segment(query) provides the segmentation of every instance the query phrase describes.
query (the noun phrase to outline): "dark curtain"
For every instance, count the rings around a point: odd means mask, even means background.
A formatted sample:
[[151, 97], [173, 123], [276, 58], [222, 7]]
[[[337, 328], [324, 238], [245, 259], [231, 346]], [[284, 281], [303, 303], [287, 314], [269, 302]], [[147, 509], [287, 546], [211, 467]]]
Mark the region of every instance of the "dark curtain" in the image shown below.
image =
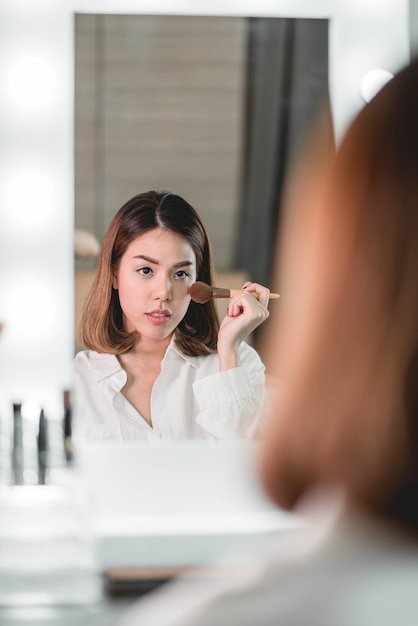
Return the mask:
[[247, 271], [252, 280], [266, 285], [270, 284], [281, 196], [286, 170], [320, 108], [327, 106], [329, 114], [328, 69], [328, 20], [317, 19], [251, 18], [248, 22], [248, 51], [246, 152], [247, 158], [244, 168], [243, 193], [236, 266]]

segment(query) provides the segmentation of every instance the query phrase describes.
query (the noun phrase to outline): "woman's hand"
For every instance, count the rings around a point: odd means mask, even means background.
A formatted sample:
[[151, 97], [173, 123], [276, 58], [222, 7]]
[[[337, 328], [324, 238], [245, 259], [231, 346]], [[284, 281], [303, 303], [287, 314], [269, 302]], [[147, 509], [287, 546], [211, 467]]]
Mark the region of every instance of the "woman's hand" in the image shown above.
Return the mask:
[[[244, 339], [269, 317], [268, 305], [270, 290], [261, 285], [247, 281], [243, 286], [243, 292], [236, 295], [230, 301], [227, 313], [221, 324], [218, 336], [218, 351], [220, 367], [221, 371], [238, 366], [238, 347], [240, 343]], [[251, 292], [257, 293], [258, 298], [254, 297]]]

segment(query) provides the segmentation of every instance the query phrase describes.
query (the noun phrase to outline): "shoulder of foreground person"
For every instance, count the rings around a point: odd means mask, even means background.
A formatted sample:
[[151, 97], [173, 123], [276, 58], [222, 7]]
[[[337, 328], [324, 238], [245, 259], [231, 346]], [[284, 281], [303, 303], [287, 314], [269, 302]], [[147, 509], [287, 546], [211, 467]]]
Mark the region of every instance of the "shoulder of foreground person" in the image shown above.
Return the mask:
[[142, 599], [126, 612], [117, 626], [132, 626], [140, 622], [163, 626], [227, 626], [234, 624], [253, 626], [258, 623], [268, 626], [359, 626], [409, 626], [414, 623], [418, 614], [418, 596], [416, 592], [416, 581], [418, 577], [418, 541], [409, 540], [379, 524], [362, 520], [344, 520], [342, 525], [336, 524], [321, 541], [305, 551], [294, 541], [294, 551], [281, 551], [273, 546], [270, 554], [258, 563], [241, 564], [239, 568], [213, 568], [207, 568], [206, 575], [199, 576], [198, 570]]

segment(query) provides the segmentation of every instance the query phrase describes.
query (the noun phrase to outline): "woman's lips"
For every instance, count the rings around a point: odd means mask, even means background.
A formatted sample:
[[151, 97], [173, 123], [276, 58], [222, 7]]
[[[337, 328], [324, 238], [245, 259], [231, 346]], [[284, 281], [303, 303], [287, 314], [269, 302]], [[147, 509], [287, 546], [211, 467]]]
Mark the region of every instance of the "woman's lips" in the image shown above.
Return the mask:
[[171, 318], [171, 314], [169, 311], [165, 310], [162, 311], [158, 310], [157, 311], [153, 311], [146, 314], [148, 319], [155, 325], [159, 325], [167, 323]]

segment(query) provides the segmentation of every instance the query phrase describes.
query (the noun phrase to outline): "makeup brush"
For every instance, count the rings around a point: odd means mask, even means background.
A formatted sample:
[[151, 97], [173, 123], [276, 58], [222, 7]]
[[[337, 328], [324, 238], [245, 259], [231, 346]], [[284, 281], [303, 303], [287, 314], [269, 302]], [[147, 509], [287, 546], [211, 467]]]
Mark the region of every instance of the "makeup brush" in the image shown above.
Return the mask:
[[[212, 298], [231, 298], [240, 293], [249, 293], [254, 297], [258, 299], [258, 294], [255, 292], [247, 292], [241, 289], [233, 289], [213, 287], [201, 281], [198, 281], [190, 286], [189, 291], [190, 296], [193, 301], [200, 304], [203, 304], [207, 302]], [[269, 298], [272, 299], [276, 299], [280, 297], [280, 295], [275, 293], [270, 293]]]

